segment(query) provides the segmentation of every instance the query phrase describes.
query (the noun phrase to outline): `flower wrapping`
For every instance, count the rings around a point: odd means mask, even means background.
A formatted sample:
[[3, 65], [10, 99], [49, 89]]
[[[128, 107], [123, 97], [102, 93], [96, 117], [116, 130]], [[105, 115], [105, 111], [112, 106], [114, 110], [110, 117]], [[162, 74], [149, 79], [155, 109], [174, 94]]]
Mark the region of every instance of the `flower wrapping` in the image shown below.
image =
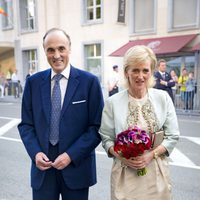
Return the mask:
[[[126, 130], [118, 134], [114, 145], [114, 151], [116, 152], [122, 157], [129, 159], [133, 157], [136, 157], [143, 154], [145, 150], [149, 150], [151, 147], [152, 142], [149, 136], [146, 132], [147, 131], [143, 130], [136, 126], [132, 127], [134, 128], [129, 128]], [[139, 169], [137, 170], [137, 174], [138, 176], [142, 176], [146, 174], [147, 172], [146, 168], [142, 168], [144, 169]]]

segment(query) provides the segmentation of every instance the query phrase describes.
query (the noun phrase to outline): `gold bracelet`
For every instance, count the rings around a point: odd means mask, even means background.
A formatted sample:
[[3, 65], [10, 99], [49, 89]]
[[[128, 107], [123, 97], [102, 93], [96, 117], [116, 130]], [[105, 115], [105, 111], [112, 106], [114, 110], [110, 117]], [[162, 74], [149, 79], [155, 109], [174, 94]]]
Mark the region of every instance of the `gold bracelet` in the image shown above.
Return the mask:
[[156, 159], [158, 158], [158, 154], [157, 151], [154, 150], [153, 153], [153, 158]]

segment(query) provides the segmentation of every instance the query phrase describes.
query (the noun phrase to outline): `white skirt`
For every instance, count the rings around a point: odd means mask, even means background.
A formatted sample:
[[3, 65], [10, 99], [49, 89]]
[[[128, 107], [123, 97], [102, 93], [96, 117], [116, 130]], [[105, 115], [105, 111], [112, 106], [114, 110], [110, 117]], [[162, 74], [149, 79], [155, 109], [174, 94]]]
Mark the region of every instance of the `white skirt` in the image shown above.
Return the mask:
[[168, 158], [166, 157], [160, 158], [160, 156], [157, 160], [153, 159], [151, 163], [146, 167], [147, 171], [147, 174], [143, 176], [138, 176], [136, 170], [129, 167], [122, 167], [121, 163], [118, 159], [114, 159], [111, 175], [111, 199], [114, 200], [172, 200], [171, 189], [171, 184], [169, 175], [169, 171]]

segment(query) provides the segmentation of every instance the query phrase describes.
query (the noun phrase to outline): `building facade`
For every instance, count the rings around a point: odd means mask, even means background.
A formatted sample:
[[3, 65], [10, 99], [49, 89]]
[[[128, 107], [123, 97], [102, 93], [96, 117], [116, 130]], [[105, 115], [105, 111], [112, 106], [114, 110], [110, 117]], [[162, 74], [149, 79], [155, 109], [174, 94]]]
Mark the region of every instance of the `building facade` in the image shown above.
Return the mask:
[[[102, 84], [102, 88], [106, 90], [106, 85], [109, 75], [112, 71], [112, 66], [118, 64], [122, 70], [123, 56], [127, 49], [137, 44], [145, 44], [152, 48], [155, 52], [158, 58], [163, 58], [167, 60], [168, 70], [175, 69], [178, 75], [180, 75], [181, 69], [185, 67], [194, 73], [199, 86], [200, 83], [200, 0], [78, 0], [74, 1], [68, 0], [0, 0], [0, 8], [6, 13], [0, 13], [0, 71], [8, 77], [17, 69], [19, 78], [22, 84], [25, 82], [25, 78], [30, 69], [36, 72], [43, 70], [49, 67], [43, 50], [42, 42], [42, 38], [46, 31], [53, 27], [63, 28], [70, 35], [72, 42], [71, 63], [75, 66], [91, 72], [97, 76]], [[195, 104], [196, 110], [200, 108], [200, 103], [196, 100]], [[197, 90], [196, 99], [200, 91]]]

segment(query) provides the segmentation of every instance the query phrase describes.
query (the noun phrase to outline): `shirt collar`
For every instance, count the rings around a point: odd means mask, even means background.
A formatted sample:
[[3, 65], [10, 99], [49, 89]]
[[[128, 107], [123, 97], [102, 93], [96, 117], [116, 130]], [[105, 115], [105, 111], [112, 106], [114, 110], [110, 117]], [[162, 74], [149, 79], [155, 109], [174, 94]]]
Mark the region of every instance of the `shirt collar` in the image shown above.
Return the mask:
[[159, 71], [161, 75], [164, 75], [166, 73], [164, 72]]
[[[69, 79], [70, 71], [71, 67], [69, 63], [67, 66], [61, 73], [66, 79]], [[51, 71], [51, 81], [56, 74], [53, 70], [52, 68]]]

